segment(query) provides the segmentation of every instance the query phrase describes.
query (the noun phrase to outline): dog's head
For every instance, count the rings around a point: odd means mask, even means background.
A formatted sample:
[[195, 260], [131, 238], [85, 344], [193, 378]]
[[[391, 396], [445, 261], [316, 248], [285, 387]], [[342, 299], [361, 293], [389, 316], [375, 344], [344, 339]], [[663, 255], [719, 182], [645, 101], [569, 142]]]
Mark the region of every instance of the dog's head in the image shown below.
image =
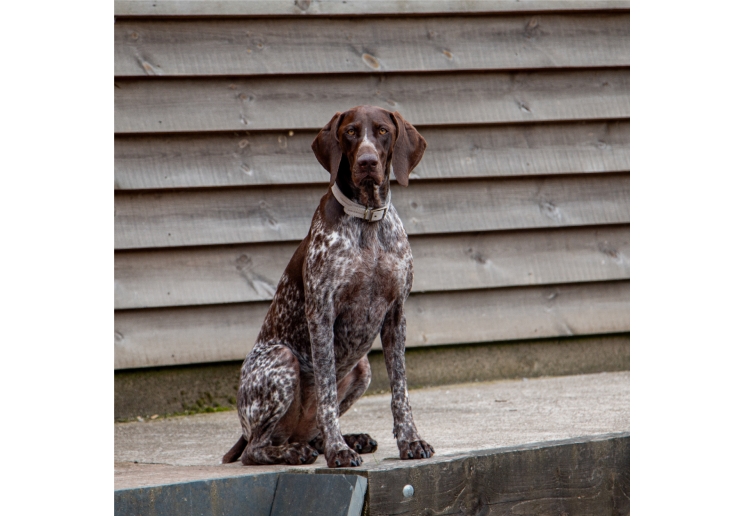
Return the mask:
[[350, 181], [355, 189], [365, 190], [371, 187], [377, 188], [388, 182], [391, 168], [399, 184], [407, 186], [410, 173], [420, 161], [426, 148], [426, 142], [416, 129], [397, 112], [391, 112], [381, 108], [372, 106], [358, 106], [343, 113], [336, 113], [315, 138], [312, 144], [312, 148], [319, 162], [331, 175], [331, 184], [341, 177], [346, 181]]

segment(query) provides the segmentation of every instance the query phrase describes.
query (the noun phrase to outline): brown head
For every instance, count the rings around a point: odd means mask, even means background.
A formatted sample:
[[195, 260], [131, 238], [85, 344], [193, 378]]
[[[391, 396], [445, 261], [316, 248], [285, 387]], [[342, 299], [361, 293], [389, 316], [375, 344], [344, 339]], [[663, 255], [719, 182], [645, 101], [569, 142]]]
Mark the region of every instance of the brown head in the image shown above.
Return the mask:
[[319, 133], [311, 145], [319, 163], [331, 173], [330, 183], [336, 182], [345, 195], [365, 205], [378, 206], [384, 203], [389, 186], [391, 168], [399, 184], [407, 186], [410, 173], [420, 161], [426, 147], [426, 142], [416, 129], [398, 113], [372, 106], [358, 106], [343, 113], [337, 113]]

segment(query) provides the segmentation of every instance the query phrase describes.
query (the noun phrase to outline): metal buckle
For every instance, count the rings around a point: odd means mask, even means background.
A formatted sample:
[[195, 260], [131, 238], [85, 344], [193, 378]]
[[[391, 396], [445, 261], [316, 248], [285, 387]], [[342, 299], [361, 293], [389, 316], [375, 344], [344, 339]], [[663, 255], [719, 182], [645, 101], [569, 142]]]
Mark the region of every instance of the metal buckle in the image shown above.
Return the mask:
[[369, 207], [365, 207], [365, 211], [363, 215], [363, 220], [370, 222], [372, 222], [376, 213], [383, 212], [382, 216], [377, 220], [381, 220], [385, 218], [388, 211], [388, 205], [383, 209], [370, 209]]

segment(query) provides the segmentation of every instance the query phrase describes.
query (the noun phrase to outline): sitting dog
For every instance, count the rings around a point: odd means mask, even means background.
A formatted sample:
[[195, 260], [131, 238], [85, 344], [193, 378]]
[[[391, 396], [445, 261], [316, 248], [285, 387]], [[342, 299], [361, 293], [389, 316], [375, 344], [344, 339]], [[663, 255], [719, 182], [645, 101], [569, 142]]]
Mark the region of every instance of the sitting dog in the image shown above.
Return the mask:
[[400, 185], [407, 186], [410, 173], [420, 161], [426, 147], [425, 139], [398, 113], [371, 106], [359, 106], [343, 113], [337, 113], [315, 138], [311, 147], [322, 166], [330, 172], [330, 187], [314, 213], [309, 233], [298, 247], [281, 278], [256, 343], [242, 365], [237, 407], [243, 435], [223, 459], [223, 464], [241, 459], [243, 464], [311, 464], [322, 452], [329, 467], [354, 467], [363, 463], [359, 454], [375, 452], [378, 443], [367, 434], [341, 435], [338, 419], [364, 394], [372, 378], [367, 353], [380, 333], [392, 394], [393, 431], [402, 459], [429, 458], [435, 450], [420, 437], [414, 423], [407, 393], [404, 358], [406, 323], [403, 306], [411, 290], [413, 278], [412, 255], [404, 227], [390, 199], [390, 175], [392, 171]]

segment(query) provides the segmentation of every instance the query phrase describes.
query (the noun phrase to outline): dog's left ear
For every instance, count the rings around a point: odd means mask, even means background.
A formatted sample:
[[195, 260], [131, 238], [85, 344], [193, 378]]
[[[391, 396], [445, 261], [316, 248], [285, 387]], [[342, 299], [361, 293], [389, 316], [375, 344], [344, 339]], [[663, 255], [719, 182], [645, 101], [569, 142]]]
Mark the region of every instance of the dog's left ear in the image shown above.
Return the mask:
[[319, 163], [331, 174], [330, 182], [331, 185], [335, 182], [342, 157], [342, 150], [337, 135], [339, 124], [343, 117], [343, 113], [337, 112], [334, 116], [321, 130], [313, 141], [311, 146]]
[[391, 118], [395, 125], [397, 134], [393, 149], [392, 164], [394, 174], [397, 182], [403, 186], [407, 186], [409, 181], [409, 176], [411, 172], [418, 164], [422, 158], [427, 145], [424, 139], [413, 126], [408, 122], [397, 111], [390, 114]]

